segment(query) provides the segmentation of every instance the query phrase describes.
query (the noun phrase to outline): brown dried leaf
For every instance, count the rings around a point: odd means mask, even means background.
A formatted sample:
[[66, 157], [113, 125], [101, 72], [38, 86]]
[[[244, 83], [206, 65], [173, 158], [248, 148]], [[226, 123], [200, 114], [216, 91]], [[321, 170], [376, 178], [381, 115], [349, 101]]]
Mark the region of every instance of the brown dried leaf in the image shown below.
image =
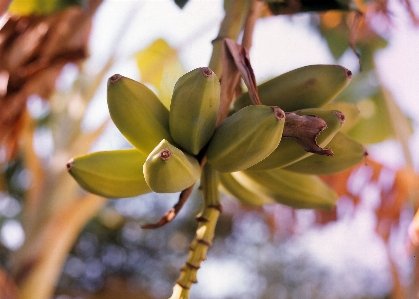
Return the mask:
[[237, 69], [239, 71], [242, 78], [249, 91], [248, 91], [251, 99], [254, 104], [261, 104], [258, 94], [256, 81], [254, 73], [252, 69], [248, 52], [245, 48], [239, 45], [231, 39], [225, 39], [225, 43], [226, 47], [225, 48], [229, 53], [228, 57], [232, 58]]
[[321, 148], [316, 141], [317, 136], [324, 130], [327, 128], [327, 124], [322, 118], [315, 116], [309, 115], [305, 115], [301, 116], [291, 112], [286, 112], [286, 120], [283, 132], [283, 137], [292, 137], [296, 139], [298, 143], [302, 146], [305, 151], [314, 153], [322, 155], [333, 156], [333, 151], [330, 149]]
[[[236, 88], [239, 84], [240, 78], [240, 74], [235, 64], [234, 59], [227, 45], [227, 39], [225, 39], [223, 44], [222, 55], [223, 74], [221, 80], [221, 87], [219, 115], [218, 114], [217, 124], [219, 124], [223, 119], [227, 117], [231, 104], [234, 98]], [[233, 41], [234, 45], [236, 43]]]
[[0, 27], [0, 79], [0, 147], [5, 147], [10, 158], [16, 150], [20, 131], [20, 124], [26, 107], [26, 100], [29, 95], [36, 94], [47, 99], [55, 86], [55, 81], [63, 66], [69, 62], [77, 62], [87, 57], [87, 44], [90, 31], [92, 14], [97, 7], [96, 3], [87, 12], [77, 7], [71, 7], [58, 13], [45, 16], [18, 16], [4, 15]]

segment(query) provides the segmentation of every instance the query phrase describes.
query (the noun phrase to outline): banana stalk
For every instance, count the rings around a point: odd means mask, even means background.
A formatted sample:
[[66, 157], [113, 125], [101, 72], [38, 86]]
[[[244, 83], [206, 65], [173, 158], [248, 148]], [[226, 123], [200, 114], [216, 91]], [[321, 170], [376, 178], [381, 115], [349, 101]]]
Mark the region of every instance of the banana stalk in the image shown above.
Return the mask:
[[185, 299], [189, 298], [189, 291], [192, 284], [197, 282], [197, 272], [201, 265], [202, 261], [206, 260], [208, 250], [212, 243], [214, 237], [214, 233], [217, 221], [222, 208], [220, 201], [220, 196], [218, 190], [218, 185], [219, 183], [216, 170], [212, 168], [209, 164], [206, 164], [203, 169], [201, 180], [201, 187], [204, 201], [203, 210], [199, 216], [197, 217], [198, 225], [195, 238], [189, 246], [189, 255], [184, 265], [181, 269], [181, 273], [179, 278], [173, 289], [173, 295], [168, 299]]

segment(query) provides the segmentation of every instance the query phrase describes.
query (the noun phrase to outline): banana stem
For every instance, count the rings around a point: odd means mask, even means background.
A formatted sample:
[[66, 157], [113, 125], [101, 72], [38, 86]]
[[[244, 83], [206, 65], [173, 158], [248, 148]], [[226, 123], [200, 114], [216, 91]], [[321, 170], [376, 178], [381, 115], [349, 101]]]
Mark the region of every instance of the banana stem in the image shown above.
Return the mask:
[[248, 50], [250, 49], [252, 45], [253, 35], [255, 24], [256, 22], [259, 18], [262, 12], [262, 10], [265, 4], [264, 2], [257, 0], [252, 0], [250, 8], [248, 13], [246, 19], [244, 26], [244, 31], [242, 39], [242, 46]]
[[203, 169], [203, 173], [201, 179], [201, 184], [204, 202], [203, 209], [200, 215], [197, 217], [198, 225], [195, 238], [189, 246], [189, 255], [184, 265], [181, 269], [181, 273], [179, 278], [173, 289], [173, 295], [168, 299], [188, 299], [191, 285], [197, 282], [197, 272], [202, 261], [206, 260], [207, 252], [212, 243], [214, 237], [214, 233], [217, 221], [222, 209], [220, 202], [220, 196], [218, 190], [218, 173], [208, 164], [206, 164]]
[[[188, 299], [190, 290], [192, 284], [197, 282], [197, 272], [200, 267], [201, 262], [206, 259], [208, 249], [211, 246], [217, 221], [222, 209], [218, 187], [219, 183], [217, 171], [208, 164], [207, 165], [205, 155], [201, 162], [203, 169], [201, 180], [201, 189], [203, 193], [204, 204], [202, 212], [197, 216], [198, 225], [195, 238], [189, 246], [189, 255], [184, 265], [181, 269], [181, 273], [173, 289], [172, 296], [168, 299]], [[243, 28], [250, 6], [251, 0], [225, 0], [225, 16], [221, 24], [217, 38], [213, 42], [213, 50], [209, 66], [216, 74], [219, 79], [222, 75], [222, 51], [224, 38], [229, 38], [237, 41], [238, 36]]]
[[216, 74], [219, 79], [222, 75], [222, 58], [223, 38], [230, 38], [236, 41], [240, 33], [243, 28], [246, 17], [250, 7], [250, 0], [225, 0], [225, 17], [221, 23], [219, 32], [217, 37], [212, 42], [213, 46], [213, 50], [209, 65], [209, 66]]

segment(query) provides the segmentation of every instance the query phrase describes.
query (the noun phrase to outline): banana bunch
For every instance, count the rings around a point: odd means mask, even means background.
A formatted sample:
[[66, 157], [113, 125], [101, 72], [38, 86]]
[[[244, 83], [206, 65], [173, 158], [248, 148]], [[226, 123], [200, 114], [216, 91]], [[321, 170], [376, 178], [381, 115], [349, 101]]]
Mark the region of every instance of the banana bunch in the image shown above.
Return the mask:
[[210, 140], [215, 130], [217, 117], [220, 101], [220, 83], [214, 72], [208, 68], [204, 67], [195, 69], [181, 77], [175, 85], [170, 108], [170, 113], [153, 92], [143, 84], [117, 74], [109, 78], [107, 90], [107, 101], [111, 118], [119, 130], [134, 147], [133, 149], [115, 151], [99, 152], [73, 158], [67, 164], [68, 170], [81, 187], [90, 192], [109, 197], [129, 197], [151, 192], [166, 193], [179, 192], [191, 186], [200, 178], [201, 170], [198, 155]]
[[[201, 163], [204, 157], [219, 174], [220, 188], [236, 197], [245, 204], [258, 206], [263, 204], [280, 203], [296, 208], [331, 208], [338, 197], [317, 176], [341, 171], [361, 162], [366, 154], [363, 146], [345, 135], [345, 129], [356, 124], [359, 111], [354, 106], [330, 102], [350, 82], [351, 72], [343, 67], [332, 65], [313, 65], [297, 69], [277, 77], [259, 86], [259, 94], [262, 105], [253, 105], [247, 92], [238, 97], [232, 108], [232, 113], [217, 126], [217, 117], [220, 104], [220, 83], [213, 71], [207, 67], [197, 68], [179, 78], [174, 89], [169, 111], [151, 90], [141, 83], [119, 75], [112, 76], [108, 81], [107, 99], [111, 118], [117, 127], [134, 148], [125, 150], [99, 152], [73, 158], [67, 165], [68, 170], [81, 187], [90, 192], [109, 197], [130, 197], [150, 192], [167, 193], [179, 192], [193, 185], [201, 176]], [[324, 126], [319, 134], [315, 136], [315, 145], [334, 156], [321, 155], [306, 151], [298, 137], [289, 137], [285, 131], [290, 114], [321, 119]]]
[[267, 204], [280, 203], [294, 208], [307, 209], [329, 209], [333, 207], [338, 197], [336, 193], [332, 190], [318, 177], [314, 175], [306, 175], [278, 168], [270, 170], [258, 172], [250, 171], [242, 171], [230, 173], [220, 173], [220, 179], [221, 185], [224, 190], [234, 196], [247, 205], [256, 206]]
[[[264, 105], [281, 107], [286, 113], [318, 117], [325, 121], [326, 127], [316, 138], [316, 142], [320, 148], [327, 147], [333, 155], [320, 155], [305, 151], [296, 138], [282, 137], [277, 147], [268, 156], [252, 166], [228, 173], [228, 172], [219, 173], [221, 190], [235, 197], [245, 204], [255, 206], [267, 204], [280, 203], [295, 208], [318, 208], [327, 209], [332, 207], [337, 199], [336, 193], [323, 183], [317, 175], [325, 175], [340, 172], [362, 162], [366, 154], [365, 148], [360, 144], [344, 134], [359, 120], [359, 112], [355, 105], [343, 103], [330, 103], [349, 84], [351, 77], [351, 72], [341, 66], [329, 65], [311, 65], [294, 70], [279, 76], [258, 86], [259, 98]], [[232, 116], [253, 105], [247, 92], [238, 97], [232, 108]], [[268, 143], [259, 143], [263, 146]]]

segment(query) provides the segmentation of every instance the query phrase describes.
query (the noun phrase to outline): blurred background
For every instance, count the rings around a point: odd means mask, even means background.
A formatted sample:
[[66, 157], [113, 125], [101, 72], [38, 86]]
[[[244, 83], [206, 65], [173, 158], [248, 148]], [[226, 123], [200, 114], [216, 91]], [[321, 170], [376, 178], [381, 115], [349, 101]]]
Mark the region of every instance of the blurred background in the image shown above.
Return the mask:
[[[168, 298], [186, 257], [197, 226], [195, 219], [203, 202], [197, 189], [173, 222], [159, 229], [145, 231], [139, 226], [157, 220], [177, 202], [178, 194], [163, 195], [154, 193], [127, 199], [106, 199], [88, 194], [81, 190], [66, 172], [65, 165], [71, 157], [93, 151], [131, 147], [110, 120], [106, 102], [106, 81], [112, 74], [118, 73], [147, 84], [168, 106], [175, 81], [184, 73], [201, 66], [207, 66], [212, 52], [211, 41], [215, 39], [224, 16], [223, 0], [97, 1], [23, 1], [14, 1], [0, 21], [0, 284], [4, 297], [23, 289], [22, 298], [32, 298], [26, 293], [38, 283], [51, 280], [52, 289], [44, 294], [56, 299], [106, 298]], [[252, 208], [244, 206], [231, 196], [223, 193], [224, 210], [217, 225], [215, 239], [191, 292], [191, 298], [213, 299], [390, 298], [418, 298], [419, 286], [418, 240], [419, 220], [413, 221], [419, 193], [418, 161], [419, 134], [418, 73], [419, 59], [419, 5], [413, 1], [392, 0], [358, 1], [353, 3], [365, 13], [355, 37], [355, 46], [361, 61], [350, 46], [354, 34], [354, 12], [343, 5], [339, 9], [292, 13], [266, 8], [256, 25], [250, 57], [258, 84], [298, 67], [313, 64], [340, 64], [354, 72], [352, 83], [333, 101], [355, 103], [360, 111], [360, 120], [347, 134], [366, 145], [369, 155], [365, 163], [342, 173], [324, 178], [341, 196], [334, 211], [295, 210], [279, 205]]]

